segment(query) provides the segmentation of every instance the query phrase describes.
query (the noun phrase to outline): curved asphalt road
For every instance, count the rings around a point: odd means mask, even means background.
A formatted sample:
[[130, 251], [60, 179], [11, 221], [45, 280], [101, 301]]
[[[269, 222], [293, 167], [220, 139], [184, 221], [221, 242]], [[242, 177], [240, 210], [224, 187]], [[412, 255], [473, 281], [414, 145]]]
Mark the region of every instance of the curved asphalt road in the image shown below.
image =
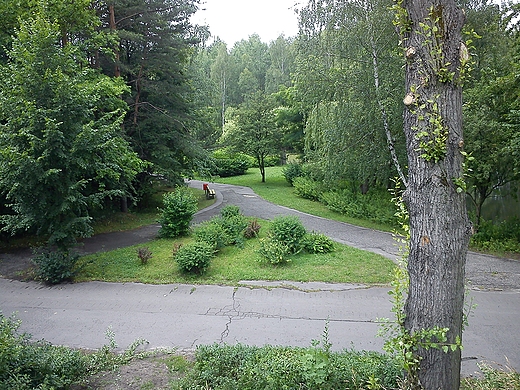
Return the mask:
[[[104, 335], [109, 327], [115, 334], [118, 343], [123, 349], [139, 337], [148, 340], [148, 348], [169, 347], [191, 349], [197, 345], [217, 342], [309, 346], [312, 339], [319, 339], [328, 319], [330, 340], [334, 349], [350, 348], [380, 350], [383, 340], [376, 337], [378, 318], [391, 317], [388, 288], [320, 283], [302, 283], [286, 282], [272, 283], [244, 281], [243, 287], [211, 286], [119, 284], [98, 282], [69, 284], [52, 287], [0, 278], [0, 310], [6, 315], [15, 312], [22, 321], [22, 330], [52, 343], [84, 348], [97, 349], [106, 342]], [[517, 334], [520, 321], [520, 262], [471, 253], [468, 257], [467, 275], [471, 288], [469, 295], [477, 306], [469, 318], [469, 325], [464, 334], [463, 374], [472, 374], [478, 361], [494, 362], [520, 370], [520, 339]], [[250, 188], [218, 184], [210, 184], [217, 192], [217, 203], [197, 213], [194, 219], [196, 223], [218, 215], [222, 206], [232, 204], [239, 206], [245, 215], [266, 219], [279, 215], [297, 214], [308, 229], [322, 232], [339, 242], [378, 253], [392, 259], [397, 257], [397, 249], [390, 234], [323, 219], [272, 204], [260, 198]], [[144, 242], [154, 238], [158, 227], [152, 226], [126, 233], [113, 233], [86, 239], [82, 250], [86, 253]], [[14, 256], [1, 254], [2, 261], [16, 261]], [[190, 181], [191, 186], [202, 188], [202, 182]], [[259, 286], [271, 288], [250, 288]]]

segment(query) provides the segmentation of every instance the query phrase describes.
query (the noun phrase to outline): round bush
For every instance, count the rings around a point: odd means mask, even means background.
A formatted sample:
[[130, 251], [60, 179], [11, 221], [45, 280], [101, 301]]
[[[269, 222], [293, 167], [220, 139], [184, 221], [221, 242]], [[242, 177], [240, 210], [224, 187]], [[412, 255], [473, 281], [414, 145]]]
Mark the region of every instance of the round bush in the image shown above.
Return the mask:
[[33, 263], [37, 266], [36, 273], [38, 278], [48, 284], [58, 284], [64, 281], [71, 280], [77, 272], [77, 264], [80, 256], [76, 253], [67, 251], [58, 250], [54, 251], [47, 249], [33, 258]]
[[287, 245], [278, 241], [271, 239], [263, 239], [260, 244], [260, 249], [259, 247], [258, 253], [262, 256], [264, 260], [273, 265], [280, 265], [289, 262], [290, 250]]
[[240, 245], [243, 244], [244, 231], [245, 231], [248, 225], [246, 218], [242, 215], [233, 216], [228, 218], [222, 218], [220, 222], [223, 228], [229, 237], [230, 239], [229, 244], [236, 244]]
[[252, 164], [251, 158], [248, 156], [241, 153], [233, 154], [235, 153], [228, 153], [224, 150], [220, 150], [213, 153], [213, 158], [215, 165], [215, 169], [211, 173], [216, 176], [225, 177], [236, 176], [245, 174]]
[[201, 275], [207, 270], [214, 255], [214, 250], [212, 246], [205, 242], [194, 242], [196, 243], [187, 244], [180, 247], [175, 255], [175, 259], [179, 266], [182, 272], [191, 273], [195, 273]]
[[186, 187], [177, 187], [175, 190], [164, 195], [163, 200], [163, 209], [159, 210], [162, 212], [159, 222], [161, 227], [158, 233], [160, 237], [167, 238], [174, 238], [185, 234], [188, 232], [190, 223], [194, 215], [198, 209], [198, 200], [190, 189]]
[[292, 186], [293, 184], [294, 179], [303, 175], [303, 172], [302, 165], [298, 163], [289, 163], [283, 168], [282, 173], [288, 183]]
[[227, 218], [239, 216], [241, 215], [240, 213], [240, 209], [238, 206], [234, 205], [228, 205], [222, 208], [220, 213], [223, 218]]
[[304, 176], [299, 176], [301, 177], [297, 177], [293, 180], [294, 192], [297, 196], [315, 201], [319, 201], [323, 191], [323, 185], [319, 182]]
[[216, 218], [199, 225], [194, 228], [193, 233], [197, 241], [207, 243], [211, 245], [214, 250], [220, 249], [228, 245], [231, 240], [228, 234], [225, 230], [218, 218]]
[[292, 254], [298, 253], [303, 248], [303, 240], [307, 231], [297, 216], [280, 216], [273, 219], [270, 232], [272, 239], [285, 245]]
[[304, 240], [304, 248], [308, 253], [317, 254], [323, 254], [333, 252], [335, 248], [335, 245], [333, 240], [323, 234], [314, 232], [313, 233], [307, 234]]

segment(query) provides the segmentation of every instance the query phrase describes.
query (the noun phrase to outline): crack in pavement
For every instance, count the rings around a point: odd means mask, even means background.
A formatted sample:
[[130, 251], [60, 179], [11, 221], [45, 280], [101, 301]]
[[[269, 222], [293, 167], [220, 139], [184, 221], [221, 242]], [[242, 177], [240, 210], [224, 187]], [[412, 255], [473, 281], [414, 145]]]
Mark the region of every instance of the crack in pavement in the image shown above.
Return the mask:
[[[223, 343], [225, 338], [229, 337], [229, 328], [235, 316], [227, 314], [228, 318], [228, 322], [225, 324], [225, 328], [223, 332], [221, 333], [220, 342]], [[239, 309], [240, 305], [237, 301], [236, 299], [236, 295], [237, 289], [233, 289], [232, 300], [232, 305], [231, 310], [228, 311], [232, 313], [234, 312], [239, 314], [240, 313], [238, 309]]]
[[236, 297], [237, 289], [235, 289], [231, 297], [232, 303], [221, 308], [209, 308], [204, 315], [207, 316], [220, 316], [229, 318], [224, 329], [221, 333], [220, 342], [223, 343], [225, 339], [229, 337], [231, 324], [232, 325], [233, 321], [240, 320], [247, 318], [272, 318], [282, 320], [296, 320], [317, 321], [322, 322], [326, 321], [330, 323], [369, 323], [378, 324], [385, 321], [378, 318], [374, 320], [370, 319], [366, 320], [360, 319], [348, 319], [343, 318], [337, 319], [332, 319], [329, 317], [316, 317], [300, 316], [278, 315], [268, 314], [252, 311], [241, 311], [239, 299]]

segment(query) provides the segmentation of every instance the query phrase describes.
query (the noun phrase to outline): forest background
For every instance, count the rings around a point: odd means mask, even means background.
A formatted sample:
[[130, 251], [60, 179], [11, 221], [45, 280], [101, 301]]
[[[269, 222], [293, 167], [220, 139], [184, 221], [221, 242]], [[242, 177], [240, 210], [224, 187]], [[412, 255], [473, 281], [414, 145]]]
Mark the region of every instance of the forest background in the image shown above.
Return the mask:
[[[287, 168], [288, 178], [298, 195], [322, 202], [334, 210], [395, 225], [389, 191], [396, 178], [406, 182], [407, 161], [402, 118], [404, 92], [403, 53], [395, 32], [393, 2], [384, 0], [344, 1], [312, 0], [298, 11], [300, 31], [297, 37], [282, 36], [266, 44], [255, 34], [231, 47], [212, 37], [207, 26], [191, 25], [190, 18], [202, 4], [197, 0], [54, 1], [6, 0], [0, 6], [3, 23], [0, 29], [0, 101], [0, 226], [4, 242], [12, 235], [37, 234], [48, 238], [47, 243], [67, 251], [79, 237], [92, 234], [92, 221], [113, 211], [145, 208], [158, 180], [180, 185], [185, 177], [225, 175], [257, 165], [265, 181], [265, 165], [292, 162]], [[459, 2], [466, 14], [465, 37], [471, 67], [464, 81], [464, 148], [466, 152], [466, 177], [460, 189], [467, 192], [475, 233], [473, 243], [482, 249], [518, 252], [520, 237], [518, 186], [520, 175], [520, 38], [518, 20], [519, 4], [479, 0]]]

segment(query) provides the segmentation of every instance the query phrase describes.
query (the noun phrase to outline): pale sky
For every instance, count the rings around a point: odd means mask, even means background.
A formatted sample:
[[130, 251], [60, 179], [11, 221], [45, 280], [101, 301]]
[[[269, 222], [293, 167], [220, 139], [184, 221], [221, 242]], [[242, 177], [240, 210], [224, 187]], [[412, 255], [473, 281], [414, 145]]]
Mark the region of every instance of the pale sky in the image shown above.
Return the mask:
[[268, 43], [274, 40], [282, 33], [287, 37], [297, 36], [298, 30], [298, 23], [297, 16], [294, 11], [294, 7], [302, 7], [295, 4], [303, 1], [295, 0], [206, 0], [205, 4], [201, 5], [200, 9], [192, 18], [193, 24], [209, 25], [212, 36], [217, 36], [227, 44], [229, 48], [233, 47], [234, 43], [247, 38], [254, 33], [258, 34], [263, 42]]

